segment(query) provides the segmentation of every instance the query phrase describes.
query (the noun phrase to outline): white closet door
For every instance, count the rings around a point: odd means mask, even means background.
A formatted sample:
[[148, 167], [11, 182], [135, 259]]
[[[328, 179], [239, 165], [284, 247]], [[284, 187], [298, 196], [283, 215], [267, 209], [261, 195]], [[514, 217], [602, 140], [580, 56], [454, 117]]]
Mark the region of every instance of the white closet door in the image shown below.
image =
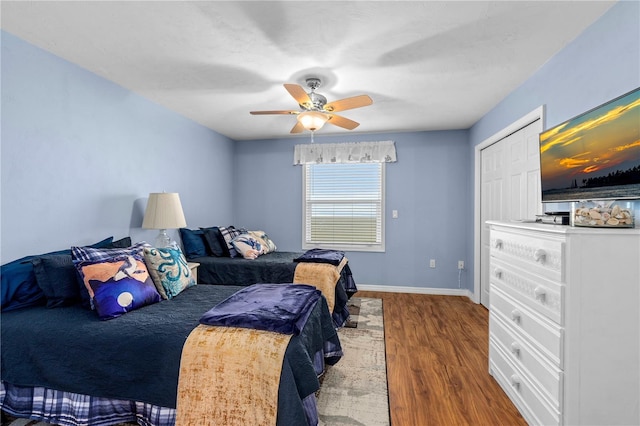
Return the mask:
[[506, 165], [509, 175], [509, 196], [507, 200], [508, 207], [506, 220], [533, 220], [537, 214], [541, 214], [540, 168], [539, 159], [539, 134], [542, 130], [541, 121], [538, 120], [507, 137], [508, 150], [508, 161]]
[[534, 220], [536, 214], [541, 214], [540, 172], [538, 140], [539, 134], [542, 130], [542, 121], [539, 119], [485, 148], [481, 152], [480, 218], [481, 222], [481, 229], [480, 240], [481, 245], [480, 262], [481, 273], [480, 278], [480, 303], [489, 308], [489, 228], [486, 223], [487, 220]]

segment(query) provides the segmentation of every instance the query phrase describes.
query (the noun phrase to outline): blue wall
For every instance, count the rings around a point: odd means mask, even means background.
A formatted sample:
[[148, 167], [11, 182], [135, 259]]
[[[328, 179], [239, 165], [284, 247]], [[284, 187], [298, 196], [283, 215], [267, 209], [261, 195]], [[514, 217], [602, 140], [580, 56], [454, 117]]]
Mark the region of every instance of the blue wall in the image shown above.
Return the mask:
[[231, 221], [233, 141], [176, 114], [98, 76], [2, 31], [1, 228], [1, 263], [30, 254], [35, 254], [93, 242], [113, 234], [117, 238], [129, 235], [136, 240], [154, 240], [157, 231], [141, 230], [141, 224], [149, 192], [180, 192], [188, 225], [205, 226], [218, 220]]
[[[309, 143], [309, 137], [235, 142], [2, 31], [1, 263], [26, 255], [97, 241], [110, 235], [152, 240], [156, 232], [139, 229], [148, 192], [179, 191], [189, 227], [233, 224], [267, 231], [282, 250], [301, 250], [301, 168], [292, 165], [294, 144]], [[388, 286], [448, 289], [458, 289], [457, 260], [464, 260], [467, 266], [460, 276], [462, 289], [473, 289], [473, 147], [539, 106], [546, 106], [548, 128], [640, 85], [640, 2], [624, 1], [617, 4], [467, 131], [450, 131], [317, 137], [317, 143], [395, 140], [399, 162], [387, 164], [386, 253], [348, 253], [357, 283]], [[430, 258], [437, 259], [437, 269], [427, 267]], [[391, 219], [390, 210], [399, 210], [399, 219]]]
[[[467, 236], [470, 232], [466, 218], [470, 211], [469, 162], [468, 136], [466, 131], [444, 131], [408, 133], [356, 135], [326, 137], [316, 135], [315, 143], [329, 143], [392, 140], [396, 143], [398, 162], [386, 164], [386, 253], [347, 252], [357, 283], [372, 285], [399, 286], [426, 288], [458, 288], [458, 260], [470, 261], [466, 257]], [[293, 165], [294, 144], [309, 144], [311, 138], [307, 137], [237, 142], [234, 210], [237, 224], [265, 230], [282, 250], [302, 250], [302, 167]], [[466, 272], [462, 271], [461, 286], [466, 287]], [[391, 210], [398, 210], [398, 219], [391, 219]], [[429, 261], [436, 258], [436, 269], [429, 268]]]

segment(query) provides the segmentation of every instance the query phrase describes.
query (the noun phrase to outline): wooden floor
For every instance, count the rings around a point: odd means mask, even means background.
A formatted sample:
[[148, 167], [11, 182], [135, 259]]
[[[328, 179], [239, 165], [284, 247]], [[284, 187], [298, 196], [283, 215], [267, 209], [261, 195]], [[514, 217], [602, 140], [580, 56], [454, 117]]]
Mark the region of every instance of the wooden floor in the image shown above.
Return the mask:
[[383, 304], [390, 414], [392, 426], [463, 425], [526, 425], [524, 419], [488, 372], [488, 310], [481, 305], [475, 304], [466, 297], [359, 291], [357, 297], [383, 298]]

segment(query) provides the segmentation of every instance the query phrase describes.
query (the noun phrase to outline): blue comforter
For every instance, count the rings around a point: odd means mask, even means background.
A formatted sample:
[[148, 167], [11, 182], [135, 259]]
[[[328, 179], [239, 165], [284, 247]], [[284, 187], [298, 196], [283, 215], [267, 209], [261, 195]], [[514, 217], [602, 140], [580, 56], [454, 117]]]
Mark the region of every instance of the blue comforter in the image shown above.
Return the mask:
[[[0, 379], [6, 383], [23, 386], [36, 386], [107, 398], [146, 402], [159, 406], [175, 408], [181, 351], [187, 337], [203, 313], [242, 288], [238, 287], [198, 285], [187, 289], [175, 298], [141, 308], [111, 321], [101, 321], [95, 313], [77, 305], [52, 309], [41, 306], [2, 313], [1, 330], [2, 337], [0, 371]], [[319, 389], [319, 384], [312, 360], [313, 356], [330, 341], [339, 348], [340, 344], [325, 299], [321, 298], [314, 306], [302, 333], [293, 336], [287, 349], [280, 383], [278, 425], [304, 424], [306, 417], [301, 400]]]

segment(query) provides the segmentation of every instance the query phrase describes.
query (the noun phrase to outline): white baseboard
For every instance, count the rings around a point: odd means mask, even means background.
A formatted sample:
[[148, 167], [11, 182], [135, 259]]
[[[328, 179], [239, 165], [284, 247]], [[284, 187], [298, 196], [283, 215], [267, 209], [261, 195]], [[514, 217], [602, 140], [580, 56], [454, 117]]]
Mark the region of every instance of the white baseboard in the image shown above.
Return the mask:
[[440, 295], [461, 296], [465, 296], [473, 301], [473, 293], [466, 289], [436, 288], [392, 286], [358, 284], [357, 283], [358, 290], [369, 291], [390, 292], [399, 293], [410, 293], [421, 294]]

